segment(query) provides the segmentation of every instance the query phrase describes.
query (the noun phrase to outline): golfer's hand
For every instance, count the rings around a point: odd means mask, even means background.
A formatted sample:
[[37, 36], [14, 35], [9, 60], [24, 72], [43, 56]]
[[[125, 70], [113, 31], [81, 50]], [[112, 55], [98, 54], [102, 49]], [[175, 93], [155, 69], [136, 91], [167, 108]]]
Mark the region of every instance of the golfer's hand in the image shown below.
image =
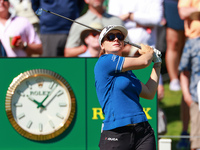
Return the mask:
[[141, 49], [139, 49], [139, 54], [144, 55], [142, 54], [151, 53], [153, 54], [154, 53], [153, 48], [147, 45], [141, 44], [140, 47], [141, 45]]
[[153, 60], [151, 60], [155, 63], [162, 63], [161, 55], [162, 57], [162, 55], [160, 51], [154, 48], [153, 47], [154, 52], [153, 56]]

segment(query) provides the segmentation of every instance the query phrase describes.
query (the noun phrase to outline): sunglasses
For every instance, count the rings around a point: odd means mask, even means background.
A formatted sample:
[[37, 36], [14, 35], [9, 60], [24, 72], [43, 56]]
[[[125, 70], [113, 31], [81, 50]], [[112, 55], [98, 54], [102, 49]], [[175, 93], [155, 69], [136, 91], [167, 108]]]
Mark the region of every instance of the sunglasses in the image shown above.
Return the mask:
[[111, 33], [107, 35], [106, 38], [108, 41], [113, 41], [117, 36], [118, 40], [123, 41], [125, 37], [124, 36], [123, 34], [119, 33], [113, 34], [115, 33]]
[[101, 33], [98, 32], [90, 32], [89, 35], [93, 35], [91, 36], [95, 37]]

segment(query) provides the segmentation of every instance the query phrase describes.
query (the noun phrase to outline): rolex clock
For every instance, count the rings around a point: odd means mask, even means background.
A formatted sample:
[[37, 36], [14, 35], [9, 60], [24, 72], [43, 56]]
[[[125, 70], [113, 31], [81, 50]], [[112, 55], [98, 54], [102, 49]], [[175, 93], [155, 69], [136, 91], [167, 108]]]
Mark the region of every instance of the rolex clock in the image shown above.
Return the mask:
[[7, 91], [6, 98], [6, 104], [5, 102], [6, 112], [7, 116], [11, 124], [18, 133], [27, 138], [32, 140], [41, 141], [53, 139], [63, 133], [69, 126], [74, 118], [76, 106], [75, 97], [73, 92], [70, 86], [66, 80], [61, 76], [53, 71], [42, 69], [34, 69], [20, 74], [15, 78], [14, 78]]

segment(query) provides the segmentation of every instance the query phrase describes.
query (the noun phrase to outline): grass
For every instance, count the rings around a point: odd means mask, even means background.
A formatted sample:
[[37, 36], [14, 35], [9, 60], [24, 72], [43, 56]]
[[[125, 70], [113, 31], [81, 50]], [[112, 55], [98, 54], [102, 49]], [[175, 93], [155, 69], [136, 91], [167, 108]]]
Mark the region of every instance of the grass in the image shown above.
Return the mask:
[[[167, 83], [164, 83], [165, 95], [161, 102], [160, 101], [160, 106], [164, 111], [166, 115], [167, 119], [167, 133], [164, 135], [169, 136], [179, 136], [181, 134], [182, 128], [182, 123], [180, 117], [180, 108], [182, 93], [181, 91], [175, 92], [169, 90], [169, 82], [165, 82]], [[172, 150], [176, 150], [176, 145], [180, 139], [178, 138], [171, 138], [172, 140]]]

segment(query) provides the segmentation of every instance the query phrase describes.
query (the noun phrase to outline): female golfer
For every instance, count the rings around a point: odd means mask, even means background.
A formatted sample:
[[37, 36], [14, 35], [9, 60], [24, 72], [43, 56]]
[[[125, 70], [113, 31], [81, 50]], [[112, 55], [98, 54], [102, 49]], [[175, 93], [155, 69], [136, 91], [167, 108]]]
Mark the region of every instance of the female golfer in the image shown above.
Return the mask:
[[[122, 51], [124, 47], [124, 40], [127, 35], [127, 30], [122, 26], [110, 25], [105, 27], [100, 34], [99, 43], [101, 47], [101, 51], [100, 56], [95, 66], [94, 72], [95, 74], [95, 83], [97, 95], [102, 109], [105, 116], [103, 131], [102, 130], [99, 146], [101, 150], [156, 150], [156, 145], [154, 133], [148, 121], [141, 105], [139, 102], [139, 97], [147, 99], [153, 99], [156, 92], [159, 80], [160, 71], [161, 65], [161, 59], [153, 49], [149, 46], [141, 44], [141, 49], [137, 52], [141, 55], [137, 57], [122, 57]], [[132, 70], [141, 69], [145, 68], [150, 65], [153, 60], [154, 63], [150, 77], [146, 84], [142, 83], [132, 72]]]

